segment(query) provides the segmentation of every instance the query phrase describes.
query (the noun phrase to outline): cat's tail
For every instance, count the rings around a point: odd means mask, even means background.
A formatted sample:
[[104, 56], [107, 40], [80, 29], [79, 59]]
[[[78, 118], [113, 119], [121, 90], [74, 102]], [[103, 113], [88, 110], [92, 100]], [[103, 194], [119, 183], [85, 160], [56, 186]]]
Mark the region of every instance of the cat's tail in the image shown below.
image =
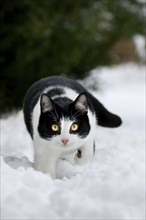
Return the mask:
[[89, 98], [91, 101], [93, 105], [97, 120], [97, 124], [104, 127], [108, 127], [112, 128], [120, 126], [122, 123], [122, 121], [120, 117], [119, 116], [112, 113], [107, 110], [95, 97], [90, 94], [89, 93]]

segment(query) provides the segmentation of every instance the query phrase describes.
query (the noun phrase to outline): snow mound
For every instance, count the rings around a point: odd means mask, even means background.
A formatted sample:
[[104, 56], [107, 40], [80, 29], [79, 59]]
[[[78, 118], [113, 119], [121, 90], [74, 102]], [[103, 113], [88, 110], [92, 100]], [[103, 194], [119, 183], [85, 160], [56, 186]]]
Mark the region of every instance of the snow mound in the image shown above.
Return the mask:
[[[91, 163], [82, 167], [71, 166], [67, 161], [59, 161], [57, 167], [57, 173], [58, 179], [52, 180], [49, 174], [47, 175], [35, 170], [32, 163], [33, 159], [33, 146], [24, 124], [22, 111], [1, 120], [1, 219], [26, 219], [97, 219], [121, 219], [141, 219], [145, 219], [145, 156], [144, 145], [145, 142], [144, 125], [145, 120], [144, 101], [145, 66], [138, 66], [131, 63], [107, 68], [102, 68], [92, 71], [90, 76], [82, 82], [86, 87], [90, 88], [91, 92], [111, 111], [121, 116], [124, 124], [119, 128], [113, 129], [97, 127], [96, 134], [96, 150], [95, 155]], [[99, 91], [92, 90], [92, 84], [95, 89], [97, 84], [101, 87]]]

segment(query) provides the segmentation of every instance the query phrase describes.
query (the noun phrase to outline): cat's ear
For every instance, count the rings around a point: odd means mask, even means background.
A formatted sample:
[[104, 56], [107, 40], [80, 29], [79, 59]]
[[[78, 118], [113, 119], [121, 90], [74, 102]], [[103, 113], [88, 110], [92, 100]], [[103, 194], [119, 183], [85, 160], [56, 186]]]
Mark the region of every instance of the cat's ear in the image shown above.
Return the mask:
[[85, 93], [81, 93], [76, 99], [74, 102], [74, 106], [76, 110], [82, 112], [83, 113], [87, 113], [88, 111], [88, 104], [87, 95]]
[[41, 111], [41, 112], [45, 113], [45, 112], [53, 110], [53, 101], [47, 94], [43, 94], [41, 97], [40, 101]]

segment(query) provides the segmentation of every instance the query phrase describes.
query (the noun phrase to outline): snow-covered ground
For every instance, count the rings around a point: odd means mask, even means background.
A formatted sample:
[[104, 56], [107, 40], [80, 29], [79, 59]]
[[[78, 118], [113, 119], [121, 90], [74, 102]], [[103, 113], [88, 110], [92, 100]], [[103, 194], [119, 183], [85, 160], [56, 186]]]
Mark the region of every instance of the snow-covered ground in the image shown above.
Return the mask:
[[[42, 219], [94, 219], [139, 220], [145, 219], [145, 151], [144, 147], [145, 141], [145, 136], [144, 132], [145, 128], [145, 99], [144, 95], [145, 79], [145, 66], [139, 66], [133, 63], [129, 63], [107, 68], [102, 68], [92, 71], [90, 76], [81, 82], [88, 87], [97, 98], [111, 111], [121, 116], [123, 123], [121, 127], [113, 129], [100, 127], [96, 128], [96, 150], [95, 155], [91, 163], [83, 167], [75, 167], [64, 161], [59, 161], [57, 167], [58, 179], [52, 180], [50, 176], [37, 171], [32, 168], [31, 163], [33, 159], [33, 149], [31, 140], [25, 128], [21, 111], [6, 118], [1, 120], [1, 152], [2, 156], [1, 163], [1, 219], [26, 219]], [[101, 88], [98, 91], [92, 89], [93, 87]]]

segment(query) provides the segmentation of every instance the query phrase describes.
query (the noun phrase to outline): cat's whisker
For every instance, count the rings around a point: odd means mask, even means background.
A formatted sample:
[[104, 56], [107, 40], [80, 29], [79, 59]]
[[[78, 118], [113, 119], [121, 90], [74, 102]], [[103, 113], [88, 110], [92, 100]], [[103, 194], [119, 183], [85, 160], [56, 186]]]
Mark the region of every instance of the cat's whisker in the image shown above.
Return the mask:
[[51, 110], [50, 112], [50, 116], [52, 116], [52, 118], [56, 118], [56, 116]]
[[78, 111], [73, 115], [71, 116], [74, 117], [80, 112]]
[[49, 116], [53, 119], [56, 119], [56, 116], [55, 115], [51, 115]]
[[73, 121], [76, 121], [76, 118], [82, 114], [80, 114], [78, 115], [77, 116], [72, 118]]
[[77, 111], [71, 118], [73, 120], [75, 120], [78, 116], [83, 115], [79, 112], [81, 111]]
[[59, 120], [59, 116], [57, 111], [55, 107], [54, 109], [57, 117]]

